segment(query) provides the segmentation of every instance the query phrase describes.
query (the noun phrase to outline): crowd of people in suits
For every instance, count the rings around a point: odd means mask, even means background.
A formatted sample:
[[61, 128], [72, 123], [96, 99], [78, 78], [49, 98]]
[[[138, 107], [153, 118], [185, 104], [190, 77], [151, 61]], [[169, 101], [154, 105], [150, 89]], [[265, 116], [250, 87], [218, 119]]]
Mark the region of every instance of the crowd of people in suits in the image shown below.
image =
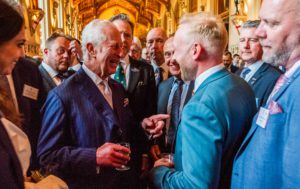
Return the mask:
[[[206, 12], [184, 15], [180, 20], [178, 29], [174, 35], [168, 37], [162, 28], [153, 28], [148, 32], [144, 50], [138, 39], [134, 39], [133, 33], [134, 25], [126, 14], [120, 13], [107, 20], [94, 19], [83, 28], [81, 41], [60, 33], [54, 33], [46, 40], [43, 52], [43, 60], [39, 66], [24, 56], [25, 31], [22, 13], [13, 5], [4, 0], [0, 0], [0, 55], [0, 188], [19, 189], [25, 188], [62, 189], [68, 188], [72, 189], [165, 188], [230, 188], [234, 189], [269, 188], [300, 188], [299, 163], [300, 157], [298, 139], [300, 103], [297, 97], [299, 93], [300, 52], [299, 48], [300, 24], [298, 9], [300, 5], [296, 0], [286, 1], [263, 0], [260, 12], [260, 20], [250, 20], [245, 22], [240, 29], [239, 42], [239, 55], [233, 55], [227, 50], [228, 34], [221, 18]], [[166, 159], [163, 154], [171, 154], [172, 159]], [[120, 145], [125, 142], [129, 144], [130, 148]], [[124, 170], [125, 165], [129, 168]]]

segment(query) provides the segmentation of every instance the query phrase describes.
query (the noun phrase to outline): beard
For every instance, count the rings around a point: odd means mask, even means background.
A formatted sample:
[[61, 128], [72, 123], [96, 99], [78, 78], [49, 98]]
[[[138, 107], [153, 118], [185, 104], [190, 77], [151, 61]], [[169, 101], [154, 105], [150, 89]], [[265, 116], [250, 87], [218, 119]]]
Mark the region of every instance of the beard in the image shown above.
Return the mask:
[[270, 56], [263, 54], [262, 59], [265, 62], [277, 67], [280, 66], [281, 66], [285, 67], [290, 57], [292, 50], [292, 48], [285, 45], [281, 47]]
[[286, 67], [286, 66], [288, 62], [291, 57], [291, 55], [294, 50], [298, 45], [300, 41], [299, 40], [295, 40], [291, 42], [290, 41], [292, 40], [287, 40], [289, 41], [284, 41], [278, 49], [274, 49], [273, 53], [272, 51], [271, 54], [272, 55], [268, 55], [264, 53], [263, 52], [262, 60], [265, 61], [265, 62], [277, 67], [280, 66]]

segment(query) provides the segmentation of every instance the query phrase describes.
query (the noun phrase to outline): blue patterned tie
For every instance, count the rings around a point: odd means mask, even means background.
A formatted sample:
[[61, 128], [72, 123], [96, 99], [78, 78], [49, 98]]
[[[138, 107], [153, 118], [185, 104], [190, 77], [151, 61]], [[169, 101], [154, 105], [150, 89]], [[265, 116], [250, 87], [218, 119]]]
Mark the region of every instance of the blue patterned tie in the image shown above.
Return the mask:
[[114, 76], [114, 79], [123, 85], [126, 90], [127, 85], [126, 84], [126, 79], [125, 75], [124, 70], [121, 64], [120, 63], [117, 67], [116, 72]]
[[240, 76], [244, 79], [245, 79], [248, 73], [250, 73], [251, 70], [249, 68], [245, 67], [244, 67], [242, 71]]
[[177, 88], [175, 92], [174, 93], [171, 106], [170, 121], [170, 123], [168, 131], [166, 134], [166, 149], [170, 152], [174, 151], [173, 150], [173, 146], [175, 138], [175, 134], [179, 123], [180, 117], [180, 110], [181, 98], [183, 83], [184, 83], [181, 79], [177, 79], [176, 81], [175, 79], [175, 85], [177, 85]]
[[159, 84], [163, 79], [163, 69], [161, 67], [157, 67], [155, 70], [155, 74], [156, 86], [160, 85]]

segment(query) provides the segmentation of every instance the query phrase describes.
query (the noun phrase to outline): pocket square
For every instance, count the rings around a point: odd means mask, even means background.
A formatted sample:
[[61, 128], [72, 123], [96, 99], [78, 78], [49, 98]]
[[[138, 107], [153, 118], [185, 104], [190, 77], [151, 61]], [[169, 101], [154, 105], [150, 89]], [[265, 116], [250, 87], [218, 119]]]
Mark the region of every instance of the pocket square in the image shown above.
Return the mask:
[[143, 86], [144, 84], [144, 82], [143, 81], [139, 81], [137, 86]]
[[268, 108], [270, 112], [268, 112], [272, 115], [273, 114], [282, 113], [283, 111], [281, 107], [277, 102], [273, 101], [271, 101]]
[[123, 102], [124, 103], [123, 106], [124, 107], [128, 106], [129, 102], [129, 99], [127, 98], [125, 98]]
[[131, 68], [131, 71], [134, 72], [139, 72], [140, 70], [136, 68]]

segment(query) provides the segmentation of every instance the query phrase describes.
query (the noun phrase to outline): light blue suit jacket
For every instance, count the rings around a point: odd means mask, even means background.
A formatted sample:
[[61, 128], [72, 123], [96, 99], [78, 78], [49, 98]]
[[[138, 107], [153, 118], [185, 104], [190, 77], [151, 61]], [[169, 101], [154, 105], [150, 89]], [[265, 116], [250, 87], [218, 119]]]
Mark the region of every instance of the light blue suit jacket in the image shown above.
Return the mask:
[[150, 179], [154, 188], [189, 188], [187, 189], [199, 188], [203, 189], [208, 188], [225, 188], [229, 186], [233, 158], [251, 124], [251, 119], [256, 111], [254, 94], [249, 85], [242, 79], [237, 76], [230, 73], [223, 68], [209, 77], [201, 84], [194, 95], [183, 109], [181, 122], [178, 128], [175, 151], [175, 169], [170, 169], [166, 167], [162, 166], [155, 168], [150, 172]]
[[271, 189], [300, 188], [300, 120], [300, 101], [299, 97], [300, 93], [300, 69], [298, 69], [289, 80], [273, 97], [265, 107], [268, 107], [271, 101], [275, 102], [282, 111], [274, 114], [270, 114], [267, 124], [265, 129], [257, 125], [256, 121], [258, 114], [254, 117], [251, 129], [236, 156], [233, 169], [232, 182], [232, 189], [252, 189], [254, 185], [258, 189]]

